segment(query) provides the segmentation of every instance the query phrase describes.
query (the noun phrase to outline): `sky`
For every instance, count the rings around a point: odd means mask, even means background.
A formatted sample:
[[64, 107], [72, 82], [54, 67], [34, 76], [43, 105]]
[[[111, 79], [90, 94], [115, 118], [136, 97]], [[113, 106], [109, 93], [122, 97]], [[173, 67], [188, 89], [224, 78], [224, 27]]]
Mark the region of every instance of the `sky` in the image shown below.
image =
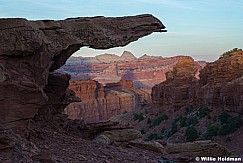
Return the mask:
[[213, 61], [218, 59], [219, 55], [228, 50], [235, 48], [243, 48], [243, 0], [125, 0], [51, 0], [0, 0], [0, 18], [8, 18], [17, 17], [26, 18], [30, 20], [51, 19], [58, 20], [72, 17], [101, 16], [116, 17], [149, 13], [160, 19], [168, 31], [167, 33], [154, 33], [130, 44], [124, 47], [113, 48], [106, 50], [94, 50], [87, 47], [84, 47], [74, 54], [74, 56], [94, 56], [100, 54], [109, 53], [121, 55], [124, 50], [132, 52], [137, 58], [144, 54], [167, 57], [178, 55], [187, 55], [191, 56], [196, 60], [200, 60]]

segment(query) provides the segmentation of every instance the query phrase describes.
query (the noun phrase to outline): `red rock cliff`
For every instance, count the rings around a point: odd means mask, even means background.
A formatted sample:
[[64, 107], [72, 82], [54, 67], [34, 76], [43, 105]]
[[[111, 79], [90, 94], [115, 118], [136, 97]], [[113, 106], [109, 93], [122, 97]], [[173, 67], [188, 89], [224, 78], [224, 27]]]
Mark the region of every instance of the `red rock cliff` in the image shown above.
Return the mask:
[[199, 103], [216, 108], [220, 108], [226, 110], [243, 113], [243, 85], [242, 81], [243, 67], [243, 51], [239, 51], [230, 53], [230, 56], [219, 59], [216, 61], [207, 65], [200, 73], [200, 81], [199, 81], [201, 85], [198, 96]]
[[[156, 84], [160, 83], [166, 80], [165, 73], [173, 70], [173, 67], [178, 61], [182, 56], [166, 58], [145, 55], [139, 58], [134, 57], [132, 53], [128, 52], [124, 52], [124, 54], [120, 57], [114, 54], [105, 54], [99, 55], [95, 57], [73, 57], [69, 60], [67, 62], [59, 71], [66, 72], [70, 73], [72, 77], [72, 80], [89, 79], [96, 80], [105, 85], [108, 83], [113, 83], [117, 82], [122, 78], [128, 80], [132, 80], [134, 84], [134, 87], [143, 88], [152, 88]], [[196, 76], [199, 77], [199, 72], [205, 64], [205, 62], [196, 62], [198, 69]]]
[[186, 105], [189, 105], [194, 103], [195, 101], [196, 93], [195, 89], [197, 85], [197, 80], [198, 80], [195, 76], [195, 75], [197, 71], [197, 66], [194, 61], [191, 57], [182, 57], [174, 67], [173, 71], [166, 74], [166, 81], [163, 82], [157, 85], [152, 88], [152, 97], [153, 103], [159, 106], [162, 106], [169, 109], [169, 108], [178, 109]]
[[153, 87], [152, 92], [152, 99], [155, 104], [162, 107], [166, 108], [171, 108], [178, 109], [185, 106], [192, 105], [203, 105], [208, 106], [212, 108], [237, 112], [243, 114], [243, 80], [242, 76], [243, 72], [243, 51], [238, 51], [236, 52], [232, 52], [228, 57], [224, 57], [212, 63], [207, 64], [200, 72], [200, 78], [198, 81], [193, 75], [196, 69], [195, 66], [189, 58], [188, 59], [179, 61], [174, 68], [173, 72], [167, 73], [167, 80]]
[[105, 86], [105, 87], [101, 84], [96, 81], [90, 80], [71, 81], [69, 88], [75, 92], [77, 96], [81, 99], [81, 102], [76, 102], [72, 103], [66, 107], [65, 112], [71, 119], [82, 119], [86, 122], [96, 122], [109, 119], [110, 117], [124, 113], [125, 111], [127, 112], [131, 111], [136, 108], [139, 104], [145, 100], [150, 102], [150, 93], [147, 92], [140, 89], [133, 88], [132, 81], [122, 79], [117, 83], [111, 83]]

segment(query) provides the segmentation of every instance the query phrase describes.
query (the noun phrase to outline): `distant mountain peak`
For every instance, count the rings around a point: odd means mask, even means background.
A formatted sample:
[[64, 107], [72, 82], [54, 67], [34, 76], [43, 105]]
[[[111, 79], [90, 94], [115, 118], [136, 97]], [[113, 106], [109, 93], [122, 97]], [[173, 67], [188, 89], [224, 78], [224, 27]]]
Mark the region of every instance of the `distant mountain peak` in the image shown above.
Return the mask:
[[146, 58], [150, 58], [150, 56], [146, 54], [145, 54], [139, 58], [143, 59]]
[[136, 58], [132, 53], [128, 51], [124, 51], [121, 56], [122, 59], [131, 60], [137, 59]]

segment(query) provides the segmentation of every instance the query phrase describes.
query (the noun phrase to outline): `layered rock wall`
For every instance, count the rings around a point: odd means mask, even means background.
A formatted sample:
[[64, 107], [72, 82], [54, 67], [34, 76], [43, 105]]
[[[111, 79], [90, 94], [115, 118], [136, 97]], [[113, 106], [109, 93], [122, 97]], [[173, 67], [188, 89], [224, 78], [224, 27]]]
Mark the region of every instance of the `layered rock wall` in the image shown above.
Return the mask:
[[183, 64], [178, 63], [174, 68], [173, 72], [167, 74], [167, 80], [154, 87], [153, 86], [152, 95], [153, 102], [157, 105], [165, 107], [174, 108], [179, 108], [191, 105], [203, 105], [208, 106], [215, 109], [225, 110], [239, 113], [243, 114], [243, 85], [242, 81], [243, 67], [243, 51], [238, 51], [233, 53], [228, 57], [222, 58], [212, 63], [207, 64], [200, 72], [200, 78], [199, 80], [193, 77], [196, 68], [189, 60], [181, 62]]
[[132, 87], [132, 81], [128, 81], [123, 79], [117, 83], [111, 83], [105, 87], [101, 84], [96, 81], [90, 80], [71, 81], [70, 84], [69, 89], [73, 90], [79, 98], [80, 98], [81, 102], [76, 102], [72, 103], [66, 107], [65, 112], [69, 118], [74, 119], [82, 119], [87, 123], [103, 121], [108, 119], [113, 116], [122, 114], [125, 112], [129, 112], [138, 107], [142, 102], [147, 101], [147, 102], [151, 101], [150, 97], [150, 93], [142, 90], [143, 89], [137, 89]]
[[174, 67], [173, 71], [166, 74], [166, 81], [161, 83], [157, 85], [152, 88], [152, 99], [154, 104], [168, 108], [178, 109], [182, 107], [187, 105], [191, 105], [195, 103], [196, 91], [195, 91], [198, 84], [197, 80], [198, 80], [195, 76], [195, 75], [197, 71], [197, 66], [191, 57], [185, 57], [183, 59], [182, 57]]
[[243, 85], [242, 81], [243, 69], [243, 51], [233, 52], [229, 57], [219, 59], [213, 63], [209, 64], [201, 71], [200, 76], [200, 81], [201, 86], [199, 91], [198, 98], [200, 104], [203, 104], [217, 108], [221, 108], [225, 110], [236, 112], [243, 113]]
[[[122, 78], [133, 81], [134, 87], [141, 88], [152, 88], [156, 84], [158, 84], [167, 79], [165, 75], [167, 71], [172, 71], [174, 66], [178, 61], [179, 59], [185, 56], [179, 56], [167, 58], [152, 56], [145, 55], [137, 59], [132, 53], [125, 51], [120, 57], [114, 54], [105, 54], [99, 55], [95, 57], [74, 57], [70, 58], [67, 62], [59, 71], [66, 72], [71, 74], [72, 80], [89, 79], [96, 80], [105, 85], [109, 83], [113, 83], [117, 82]], [[199, 71], [205, 66], [206, 62], [195, 62], [198, 68], [198, 72], [196, 73], [196, 77], [199, 78]]]

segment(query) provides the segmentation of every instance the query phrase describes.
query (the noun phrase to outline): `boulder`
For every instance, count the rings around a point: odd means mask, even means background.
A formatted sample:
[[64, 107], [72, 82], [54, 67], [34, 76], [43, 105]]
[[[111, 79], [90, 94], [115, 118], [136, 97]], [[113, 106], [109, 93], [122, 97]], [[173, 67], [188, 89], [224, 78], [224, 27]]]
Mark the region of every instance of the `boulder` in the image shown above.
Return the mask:
[[224, 156], [230, 156], [232, 153], [227, 149], [221, 145], [218, 144], [210, 141], [194, 141], [196, 142], [180, 143], [172, 144], [168, 144], [165, 146], [165, 150], [170, 154], [179, 153], [188, 153], [194, 157], [207, 156], [215, 157]]
[[118, 146], [125, 146], [129, 144], [128, 142], [134, 140], [140, 139], [142, 136], [140, 132], [132, 128], [127, 127], [123, 126], [124, 127], [116, 128], [106, 128], [106, 130], [103, 130], [103, 132], [96, 136], [93, 140], [94, 141], [98, 143], [106, 144], [107, 145], [112, 144]]
[[129, 141], [137, 139], [142, 137], [141, 133], [138, 131], [134, 129], [117, 129], [119, 130], [106, 131], [102, 133], [102, 135], [106, 135], [110, 140], [112, 142], [129, 142]]
[[130, 142], [128, 144], [135, 147], [145, 150], [148, 150], [160, 153], [163, 155], [167, 154], [167, 153], [163, 145], [156, 141], [150, 141], [148, 142], [140, 140], [136, 140], [132, 141], [128, 141]]

